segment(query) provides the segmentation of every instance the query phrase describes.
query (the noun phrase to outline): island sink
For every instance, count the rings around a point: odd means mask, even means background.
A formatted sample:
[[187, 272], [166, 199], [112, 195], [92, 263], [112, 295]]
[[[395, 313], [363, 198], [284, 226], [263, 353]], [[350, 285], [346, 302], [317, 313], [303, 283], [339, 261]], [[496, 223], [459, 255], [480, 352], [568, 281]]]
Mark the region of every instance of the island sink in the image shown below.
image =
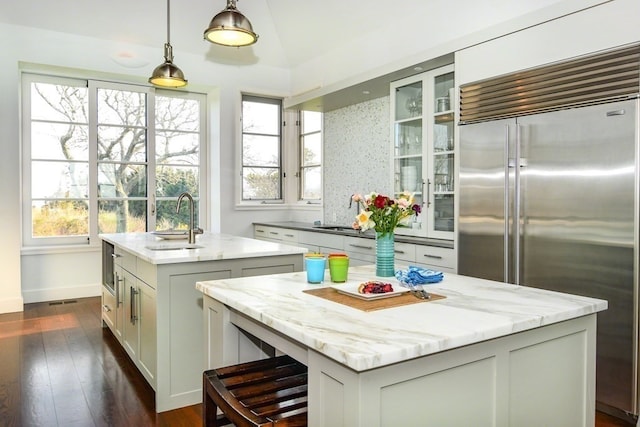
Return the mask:
[[184, 242], [186, 243], [174, 244], [162, 243], [158, 244], [154, 244], [145, 246], [145, 248], [150, 250], [157, 251], [183, 250], [186, 250], [203, 248], [205, 246], [194, 244], [188, 243]]

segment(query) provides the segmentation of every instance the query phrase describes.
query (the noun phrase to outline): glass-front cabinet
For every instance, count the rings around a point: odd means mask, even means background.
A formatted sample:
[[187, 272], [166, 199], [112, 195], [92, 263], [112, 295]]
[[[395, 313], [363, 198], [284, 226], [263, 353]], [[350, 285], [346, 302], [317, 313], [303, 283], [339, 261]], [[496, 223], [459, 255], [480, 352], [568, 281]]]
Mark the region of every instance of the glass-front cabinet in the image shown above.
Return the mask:
[[410, 228], [400, 228], [396, 230], [398, 234], [432, 237], [452, 240], [455, 226], [454, 209], [455, 186], [454, 177], [454, 153], [455, 149], [454, 130], [454, 66], [449, 65], [391, 83], [392, 163], [392, 184], [396, 197], [402, 190], [414, 193], [417, 202], [422, 204], [422, 214], [415, 219]]

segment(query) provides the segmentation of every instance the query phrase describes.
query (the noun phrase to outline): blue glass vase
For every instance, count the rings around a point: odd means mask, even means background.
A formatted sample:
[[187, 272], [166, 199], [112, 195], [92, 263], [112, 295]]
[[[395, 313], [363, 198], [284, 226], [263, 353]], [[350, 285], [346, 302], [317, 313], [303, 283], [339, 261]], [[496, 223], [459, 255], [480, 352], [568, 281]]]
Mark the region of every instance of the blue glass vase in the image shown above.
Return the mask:
[[393, 277], [395, 273], [394, 268], [394, 233], [386, 233], [376, 232], [376, 276], [383, 277]]

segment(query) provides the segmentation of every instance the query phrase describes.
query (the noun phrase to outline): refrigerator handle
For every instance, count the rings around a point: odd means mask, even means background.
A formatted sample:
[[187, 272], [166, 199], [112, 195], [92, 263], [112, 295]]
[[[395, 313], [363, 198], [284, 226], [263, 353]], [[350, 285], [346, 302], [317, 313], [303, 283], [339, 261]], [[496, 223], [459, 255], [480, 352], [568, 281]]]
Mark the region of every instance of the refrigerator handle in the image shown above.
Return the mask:
[[509, 155], [509, 124], [505, 125], [504, 150], [503, 149], [504, 157], [504, 192], [503, 190], [504, 198], [503, 204], [504, 208], [503, 217], [504, 215], [504, 230], [503, 235], [504, 243], [503, 241], [504, 255], [503, 260], [504, 264], [503, 269], [503, 279], [507, 284], [509, 280], [509, 202], [509, 170], [510, 166]]
[[513, 240], [514, 250], [514, 284], [520, 285], [520, 257], [521, 213], [521, 184], [520, 180], [521, 158], [521, 125], [516, 124], [515, 159], [516, 159], [515, 164], [514, 177], [515, 181], [514, 186], [514, 216], [513, 220], [514, 224], [514, 236]]

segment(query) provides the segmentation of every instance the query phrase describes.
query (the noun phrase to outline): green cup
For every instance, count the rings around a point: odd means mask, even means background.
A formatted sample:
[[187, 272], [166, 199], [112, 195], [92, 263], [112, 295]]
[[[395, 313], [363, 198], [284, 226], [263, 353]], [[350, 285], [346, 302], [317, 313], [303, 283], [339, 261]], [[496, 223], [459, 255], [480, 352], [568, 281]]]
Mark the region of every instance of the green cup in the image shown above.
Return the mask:
[[332, 282], [338, 283], [342, 283], [347, 281], [348, 276], [349, 260], [348, 256], [344, 254], [338, 255], [329, 255], [328, 261], [329, 263], [330, 277]]

